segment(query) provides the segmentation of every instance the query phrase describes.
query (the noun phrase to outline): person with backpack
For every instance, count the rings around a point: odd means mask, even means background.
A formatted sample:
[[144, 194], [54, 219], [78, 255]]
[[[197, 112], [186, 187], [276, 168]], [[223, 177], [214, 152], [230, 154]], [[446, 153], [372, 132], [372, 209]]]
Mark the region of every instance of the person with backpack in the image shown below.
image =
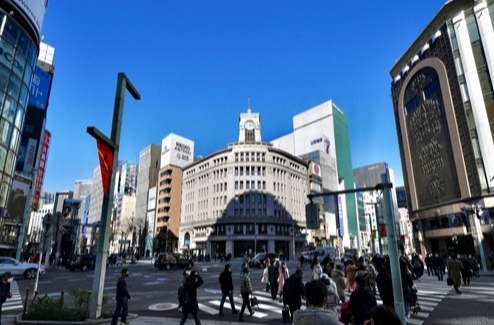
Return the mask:
[[337, 312], [337, 307], [340, 301], [339, 297], [338, 296], [336, 283], [334, 282], [328, 274], [324, 273], [323, 273], [320, 278], [321, 282], [322, 280], [326, 286], [328, 290], [327, 300], [326, 305], [326, 309], [331, 310], [335, 312]]
[[288, 306], [290, 313], [291, 322], [293, 322], [293, 316], [295, 311], [300, 309], [302, 305], [302, 299], [304, 296], [304, 285], [302, 279], [303, 275], [303, 271], [297, 268], [296, 272], [289, 277], [284, 284], [283, 289], [283, 302], [284, 306]]
[[223, 272], [220, 274], [219, 281], [221, 288], [222, 293], [222, 297], [219, 308], [219, 315], [224, 317], [223, 310], [223, 306], [225, 302], [227, 295], [230, 302], [232, 313], [235, 314], [239, 312], [235, 308], [233, 294], [234, 287], [233, 286], [232, 274], [230, 264], [226, 264]]
[[424, 265], [418, 254], [414, 256], [413, 265], [413, 271], [416, 277], [419, 279], [423, 276], [424, 270]]
[[193, 317], [196, 325], [201, 325], [200, 318], [199, 320], [198, 313], [199, 309], [197, 299], [197, 288], [201, 286], [204, 282], [202, 278], [196, 270], [192, 270], [184, 285], [183, 286], [183, 290], [180, 292], [179, 299], [183, 306], [182, 311], [183, 314], [179, 325], [184, 325], [190, 313]]
[[242, 271], [242, 274], [240, 278], [240, 292], [243, 300], [241, 309], [239, 315], [238, 321], [240, 322], [244, 322], [245, 320], [243, 316], [246, 306], [249, 311], [252, 317], [253, 313], [250, 303], [250, 294], [251, 296], [253, 290], [252, 288], [251, 281], [249, 275], [249, 271], [248, 267], [244, 267]]

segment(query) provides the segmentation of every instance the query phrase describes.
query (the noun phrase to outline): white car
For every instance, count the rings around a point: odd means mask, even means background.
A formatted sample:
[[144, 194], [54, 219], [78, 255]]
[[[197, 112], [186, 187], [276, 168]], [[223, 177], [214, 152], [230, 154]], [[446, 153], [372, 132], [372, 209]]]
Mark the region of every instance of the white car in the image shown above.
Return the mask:
[[[33, 279], [36, 277], [36, 273], [38, 268], [38, 265], [34, 263], [28, 263], [20, 262], [13, 258], [9, 257], [5, 257], [1, 256], [0, 259], [0, 275], [6, 272], [11, 272], [15, 276], [23, 276], [29, 279]], [[39, 273], [44, 275], [45, 271], [44, 265], [41, 265]]]

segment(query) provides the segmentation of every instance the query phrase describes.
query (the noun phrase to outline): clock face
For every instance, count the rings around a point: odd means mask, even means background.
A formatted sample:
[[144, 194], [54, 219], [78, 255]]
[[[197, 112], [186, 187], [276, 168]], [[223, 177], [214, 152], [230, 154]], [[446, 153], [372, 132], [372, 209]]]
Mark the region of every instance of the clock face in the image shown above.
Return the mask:
[[247, 120], [244, 125], [247, 130], [253, 130], [255, 127], [255, 123], [251, 120]]

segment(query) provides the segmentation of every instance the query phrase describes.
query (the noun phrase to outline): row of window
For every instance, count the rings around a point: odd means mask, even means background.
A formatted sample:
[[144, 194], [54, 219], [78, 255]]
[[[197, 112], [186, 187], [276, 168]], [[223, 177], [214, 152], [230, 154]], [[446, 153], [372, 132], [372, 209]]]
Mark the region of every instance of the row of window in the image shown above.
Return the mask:
[[267, 153], [261, 152], [236, 152], [235, 155], [235, 162], [244, 161], [258, 161], [265, 162], [266, 154]]
[[266, 167], [256, 166], [237, 166], [239, 167], [235, 167], [234, 172], [235, 172], [235, 176], [243, 176], [245, 171], [245, 175], [250, 176], [254, 176], [256, 175], [261, 176], [265, 176], [266, 174]]
[[[256, 181], [252, 180], [253, 181], [245, 181], [245, 189], [256, 189]], [[235, 181], [235, 189], [238, 190], [243, 190], [244, 188], [244, 181]], [[257, 189], [259, 190], [263, 189], [264, 191], [266, 188], [266, 181], [257, 181]]]

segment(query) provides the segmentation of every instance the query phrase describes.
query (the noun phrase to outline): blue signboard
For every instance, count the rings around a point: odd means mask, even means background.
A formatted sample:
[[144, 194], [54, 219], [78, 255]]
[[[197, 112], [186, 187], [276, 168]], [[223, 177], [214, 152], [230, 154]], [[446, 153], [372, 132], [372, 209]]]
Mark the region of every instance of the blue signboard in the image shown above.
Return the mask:
[[28, 104], [34, 106], [39, 109], [46, 110], [48, 103], [48, 98], [51, 86], [52, 79], [52, 75], [46, 72], [37, 66], [36, 65], [35, 69], [30, 89]]

